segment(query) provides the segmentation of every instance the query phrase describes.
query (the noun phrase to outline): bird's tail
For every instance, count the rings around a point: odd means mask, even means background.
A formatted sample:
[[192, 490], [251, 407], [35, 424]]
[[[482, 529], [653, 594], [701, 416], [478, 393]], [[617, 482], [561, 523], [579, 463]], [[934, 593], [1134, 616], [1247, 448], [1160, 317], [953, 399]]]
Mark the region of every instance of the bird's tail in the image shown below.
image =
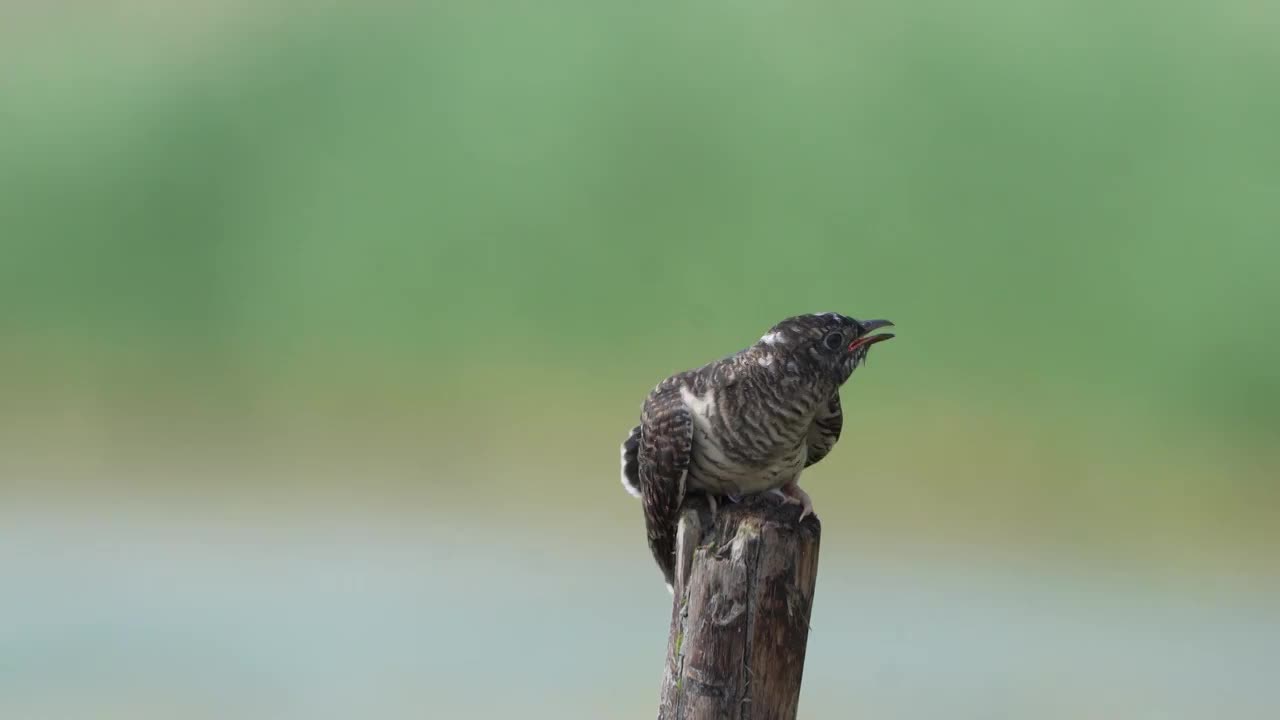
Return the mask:
[[621, 481], [624, 488], [631, 496], [641, 498], [638, 464], [638, 454], [640, 445], [642, 428], [637, 425], [631, 429], [621, 448]]

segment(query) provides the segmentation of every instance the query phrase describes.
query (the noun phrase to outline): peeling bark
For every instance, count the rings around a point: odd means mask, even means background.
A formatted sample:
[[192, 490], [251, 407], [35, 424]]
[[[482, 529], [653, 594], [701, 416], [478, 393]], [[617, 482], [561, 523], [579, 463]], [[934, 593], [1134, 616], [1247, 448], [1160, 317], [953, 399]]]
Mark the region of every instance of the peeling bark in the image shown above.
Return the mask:
[[736, 504], [721, 503], [714, 522], [703, 497], [691, 497], [682, 508], [677, 545], [677, 576], [658, 720], [793, 720], [796, 716], [817, 571], [820, 524], [815, 516], [798, 523], [799, 508], [770, 497], [751, 496]]

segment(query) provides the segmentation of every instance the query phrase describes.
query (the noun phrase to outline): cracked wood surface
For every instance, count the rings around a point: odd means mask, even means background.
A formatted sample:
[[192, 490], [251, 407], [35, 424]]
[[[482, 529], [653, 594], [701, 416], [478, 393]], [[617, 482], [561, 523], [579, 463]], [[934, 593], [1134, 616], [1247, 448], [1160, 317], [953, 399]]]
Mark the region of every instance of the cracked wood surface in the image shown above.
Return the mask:
[[682, 508], [677, 541], [677, 573], [666, 664], [662, 682], [658, 720], [790, 720], [796, 717], [818, 562], [820, 523], [812, 516], [798, 523], [799, 507], [780, 504], [776, 498], [754, 496], [737, 504], [721, 503], [714, 524], [703, 497], [691, 497]]

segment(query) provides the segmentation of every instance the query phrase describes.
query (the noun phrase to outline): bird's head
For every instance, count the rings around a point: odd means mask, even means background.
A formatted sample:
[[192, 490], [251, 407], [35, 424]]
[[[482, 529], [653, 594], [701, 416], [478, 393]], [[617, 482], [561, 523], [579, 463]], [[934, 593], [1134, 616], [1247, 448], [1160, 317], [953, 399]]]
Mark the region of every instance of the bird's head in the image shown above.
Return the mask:
[[[765, 356], [780, 360], [788, 371], [813, 373], [834, 379], [837, 384], [845, 382], [856, 368], [864, 361], [872, 345], [894, 337], [891, 333], [875, 333], [878, 329], [894, 325], [888, 320], [859, 320], [833, 312], [790, 317], [773, 326], [756, 344]], [[785, 363], [794, 363], [794, 369], [787, 367]]]

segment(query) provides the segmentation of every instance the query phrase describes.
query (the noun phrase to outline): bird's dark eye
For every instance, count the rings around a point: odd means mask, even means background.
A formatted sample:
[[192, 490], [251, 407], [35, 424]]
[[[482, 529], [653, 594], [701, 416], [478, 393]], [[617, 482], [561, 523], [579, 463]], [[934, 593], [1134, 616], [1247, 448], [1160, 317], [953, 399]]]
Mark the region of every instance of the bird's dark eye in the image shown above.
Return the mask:
[[824, 338], [823, 343], [826, 348], [833, 351], [841, 347], [844, 343], [844, 338], [842, 334], [838, 332], [834, 332], [829, 334]]

